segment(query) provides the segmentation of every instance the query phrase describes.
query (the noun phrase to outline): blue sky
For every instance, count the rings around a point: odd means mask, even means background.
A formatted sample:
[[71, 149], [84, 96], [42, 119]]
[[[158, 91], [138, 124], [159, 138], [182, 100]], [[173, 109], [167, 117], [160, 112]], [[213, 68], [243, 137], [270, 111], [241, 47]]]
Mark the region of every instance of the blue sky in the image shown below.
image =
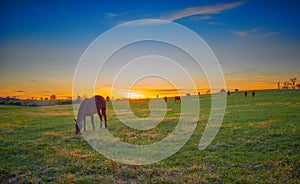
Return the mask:
[[194, 1], [166, 1], [107, 1], [19, 1], [1, 1], [0, 12], [1, 27], [0, 34], [0, 81], [3, 87], [0, 91], [0, 96], [11, 94], [18, 96], [35, 95], [48, 95], [55, 93], [61, 96], [70, 94], [74, 70], [81, 55], [88, 46], [97, 36], [118, 24], [133, 20], [149, 18], [156, 18], [169, 20], [184, 25], [198, 34], [207, 42], [221, 63], [225, 76], [228, 89], [253, 87], [262, 88], [266, 85], [266, 88], [276, 87], [277, 81], [283, 81], [293, 77], [300, 79], [300, 1], [263, 0], [231, 1], [210, 0]]

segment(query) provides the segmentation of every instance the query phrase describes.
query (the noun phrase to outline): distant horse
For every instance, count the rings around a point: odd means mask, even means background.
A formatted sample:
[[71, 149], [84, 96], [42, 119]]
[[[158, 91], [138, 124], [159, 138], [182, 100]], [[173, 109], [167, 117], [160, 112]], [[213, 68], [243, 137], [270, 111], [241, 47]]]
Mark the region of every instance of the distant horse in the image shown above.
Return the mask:
[[180, 96], [175, 96], [174, 98], [175, 100], [175, 104], [178, 100], [181, 104], [181, 100]]
[[102, 126], [102, 122], [103, 118], [105, 122], [105, 127], [107, 127], [106, 107], [106, 100], [101, 96], [97, 95], [91, 98], [86, 98], [80, 105], [77, 117], [77, 121], [76, 119], [74, 119], [76, 123], [75, 125], [76, 127], [76, 133], [78, 134], [80, 131], [82, 127], [82, 120], [84, 124], [84, 131], [86, 131], [86, 122], [85, 118], [86, 116], [90, 116], [91, 117], [91, 121], [93, 128], [94, 129], [95, 129], [94, 120], [94, 114], [96, 114], [97, 113], [100, 119], [100, 129]]
[[165, 95], [164, 100], [166, 103], [167, 101], [167, 97]]

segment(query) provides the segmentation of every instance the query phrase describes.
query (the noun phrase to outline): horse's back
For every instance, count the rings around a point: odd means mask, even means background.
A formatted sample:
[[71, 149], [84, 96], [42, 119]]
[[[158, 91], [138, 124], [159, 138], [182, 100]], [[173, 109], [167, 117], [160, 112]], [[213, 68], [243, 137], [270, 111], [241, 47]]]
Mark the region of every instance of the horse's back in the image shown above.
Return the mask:
[[93, 100], [96, 104], [97, 110], [99, 111], [101, 109], [106, 109], [106, 102], [105, 98], [99, 95], [97, 95], [91, 98], [91, 100]]
[[96, 113], [97, 111], [97, 109], [95, 103], [90, 99], [86, 99], [83, 101], [82, 102], [80, 106], [79, 111], [82, 111], [85, 116], [90, 116]]

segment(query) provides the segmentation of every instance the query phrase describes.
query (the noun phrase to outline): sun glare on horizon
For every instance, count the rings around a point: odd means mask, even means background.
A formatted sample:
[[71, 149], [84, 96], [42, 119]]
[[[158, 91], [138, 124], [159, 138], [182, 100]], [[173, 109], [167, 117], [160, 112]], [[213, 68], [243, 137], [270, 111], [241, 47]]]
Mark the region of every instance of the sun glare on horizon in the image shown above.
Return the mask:
[[135, 92], [131, 91], [127, 93], [129, 94], [127, 95], [128, 99], [142, 99], [146, 98], [146, 96], [140, 93]]

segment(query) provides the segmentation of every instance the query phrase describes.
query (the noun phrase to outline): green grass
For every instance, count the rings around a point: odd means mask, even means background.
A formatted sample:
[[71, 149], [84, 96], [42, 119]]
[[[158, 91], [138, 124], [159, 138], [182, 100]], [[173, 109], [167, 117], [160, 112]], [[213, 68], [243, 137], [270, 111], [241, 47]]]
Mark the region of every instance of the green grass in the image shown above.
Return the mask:
[[[0, 183], [37, 183], [41, 182], [72, 183], [100, 182], [105, 183], [215, 183], [300, 183], [300, 90], [271, 90], [269, 91], [256, 91], [256, 97], [243, 97], [243, 92], [233, 93], [228, 97], [226, 112], [222, 126], [218, 134], [210, 146], [203, 151], [199, 151], [197, 147], [207, 121], [210, 110], [210, 102], [209, 95], [204, 95], [200, 97], [201, 111], [197, 128], [191, 138], [177, 153], [162, 161], [151, 165], [141, 166], [133, 166], [116, 163], [106, 158], [91, 148], [81, 135], [76, 135], [73, 120], [74, 116], [72, 106], [68, 105], [40, 107], [0, 106]], [[108, 128], [111, 133], [122, 140], [135, 144], [149, 144], [160, 140], [173, 130], [176, 125], [180, 111], [180, 105], [174, 103], [170, 98], [167, 105], [169, 110], [163, 122], [153, 129], [144, 131], [136, 131], [121, 124], [112, 110], [111, 104], [108, 105]], [[148, 101], [131, 101], [131, 107], [136, 115], [142, 117], [149, 116]]]

